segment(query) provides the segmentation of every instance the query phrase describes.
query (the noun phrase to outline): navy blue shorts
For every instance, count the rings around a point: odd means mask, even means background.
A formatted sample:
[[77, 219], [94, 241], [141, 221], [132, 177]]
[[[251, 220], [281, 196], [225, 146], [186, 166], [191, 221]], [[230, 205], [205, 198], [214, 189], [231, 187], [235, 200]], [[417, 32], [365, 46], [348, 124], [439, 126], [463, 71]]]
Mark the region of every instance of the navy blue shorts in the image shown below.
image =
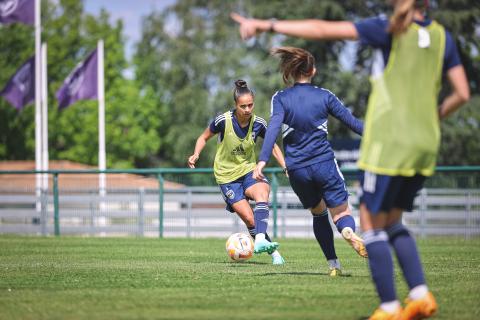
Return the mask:
[[253, 171], [252, 171], [232, 182], [224, 184], [220, 184], [219, 186], [221, 190], [222, 195], [227, 205], [226, 209], [231, 212], [236, 212], [232, 209], [232, 205], [237, 202], [244, 199], [251, 200], [246, 197], [244, 192], [251, 186], [257, 183], [269, 183], [266, 178], [262, 181], [258, 181], [253, 178]]
[[292, 188], [299, 198], [305, 209], [315, 208], [323, 198], [328, 208], [336, 207], [348, 201], [348, 194], [343, 177], [334, 158], [330, 160], [314, 164], [309, 166], [288, 171], [290, 183]]
[[411, 177], [379, 175], [366, 171], [362, 171], [360, 175], [360, 180], [362, 188], [362, 194], [360, 198], [360, 202], [365, 204], [370, 212], [373, 214], [380, 212], [387, 212], [394, 208], [402, 209], [405, 211], [412, 211], [414, 200], [418, 193], [422, 188], [426, 177], [421, 175], [416, 175]]

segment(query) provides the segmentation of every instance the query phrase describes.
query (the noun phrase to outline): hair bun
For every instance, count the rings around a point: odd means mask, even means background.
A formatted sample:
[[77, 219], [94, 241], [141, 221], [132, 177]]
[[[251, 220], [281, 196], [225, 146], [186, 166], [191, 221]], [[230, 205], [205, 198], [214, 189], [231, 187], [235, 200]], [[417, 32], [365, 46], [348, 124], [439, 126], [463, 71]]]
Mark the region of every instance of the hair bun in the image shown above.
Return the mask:
[[247, 88], [247, 82], [243, 80], [239, 79], [241, 80], [236, 80], [235, 82], [235, 86], [239, 88]]

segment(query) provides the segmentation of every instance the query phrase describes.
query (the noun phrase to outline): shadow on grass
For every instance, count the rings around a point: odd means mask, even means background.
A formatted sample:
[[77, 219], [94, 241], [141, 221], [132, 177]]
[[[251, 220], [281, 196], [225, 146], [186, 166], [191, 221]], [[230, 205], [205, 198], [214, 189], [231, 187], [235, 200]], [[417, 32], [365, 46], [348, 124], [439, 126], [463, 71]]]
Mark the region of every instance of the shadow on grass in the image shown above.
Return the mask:
[[247, 267], [250, 265], [269, 265], [272, 263], [253, 261], [235, 262], [231, 261], [233, 262], [227, 261], [229, 262], [223, 262], [223, 264], [226, 264], [232, 267]]
[[[267, 276], [284, 275], [288, 275], [307, 276], [329, 276], [329, 273], [323, 272], [272, 272], [270, 273], [266, 273], [258, 275], [256, 276]], [[344, 275], [337, 277], [340, 278], [347, 277], [351, 277], [351, 275], [349, 274], [342, 274]], [[331, 277], [334, 278], [336, 277]]]

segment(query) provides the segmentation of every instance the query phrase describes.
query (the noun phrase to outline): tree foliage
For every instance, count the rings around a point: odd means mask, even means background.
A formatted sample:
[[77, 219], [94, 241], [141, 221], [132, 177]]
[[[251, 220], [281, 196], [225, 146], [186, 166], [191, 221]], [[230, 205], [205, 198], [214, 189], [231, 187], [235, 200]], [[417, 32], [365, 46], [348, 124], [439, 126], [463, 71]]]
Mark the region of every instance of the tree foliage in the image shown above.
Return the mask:
[[[365, 2], [360, 0], [344, 2], [332, 1], [304, 1], [298, 6], [286, 5], [286, 1], [258, 1], [248, 0], [234, 3], [221, 1], [179, 0], [176, 4], [164, 12], [150, 14], [144, 21], [142, 41], [138, 44], [135, 63], [137, 78], [142, 86], [152, 86], [160, 100], [165, 102], [166, 111], [162, 112], [168, 121], [158, 134], [166, 139], [166, 144], [158, 155], [167, 162], [177, 166], [184, 165], [185, 159], [192, 151], [196, 137], [215, 114], [227, 110], [233, 103], [230, 95], [233, 81], [238, 78], [246, 78], [257, 91], [256, 102], [256, 114], [269, 117], [269, 99], [274, 92], [283, 87], [274, 59], [267, 54], [272, 46], [289, 45], [306, 48], [316, 57], [318, 72], [313, 82], [333, 91], [357, 116], [364, 116], [370, 88], [368, 77], [372, 59], [371, 49], [358, 47], [355, 54], [348, 56], [350, 68], [346, 68], [340, 61], [341, 56], [351, 49], [346, 49], [347, 43], [340, 41], [313, 41], [268, 34], [263, 34], [245, 43], [240, 40], [236, 24], [227, 18], [230, 11], [236, 11], [248, 16], [263, 18], [292, 19], [317, 18], [329, 20], [355, 20], [383, 13], [389, 14], [387, 3], [379, 0]], [[454, 35], [471, 82], [473, 94], [479, 95], [478, 84], [478, 42], [479, 10], [471, 1], [458, 0], [454, 1], [440, 1], [438, 8], [433, 8], [430, 15], [445, 25]], [[444, 141], [439, 160], [441, 164], [474, 164], [479, 162], [478, 152], [471, 152], [472, 156], [451, 157], [452, 148], [461, 156], [462, 152], [455, 142], [461, 137], [470, 139], [474, 145], [471, 150], [477, 150], [475, 126], [479, 113], [477, 98], [473, 100], [452, 118], [442, 124]], [[346, 127], [334, 120], [330, 123], [330, 132], [333, 137], [347, 137], [351, 135]], [[210, 166], [213, 158], [214, 144], [210, 143], [199, 164], [203, 166]], [[450, 90], [445, 83], [441, 98]]]
[[[107, 167], [129, 167], [145, 165], [158, 150], [160, 143], [156, 133], [161, 122], [159, 118], [151, 117], [157, 109], [157, 103], [148, 88], [141, 91], [136, 82], [124, 78], [123, 72], [127, 65], [124, 55], [123, 25], [121, 21], [112, 22], [107, 11], [103, 10], [98, 17], [86, 14], [83, 9], [83, 2], [76, 0], [63, 0], [59, 1], [42, 1], [42, 40], [48, 44], [49, 144], [49, 159], [67, 159], [94, 165], [98, 164], [98, 112], [97, 101], [80, 101], [62, 111], [58, 111], [55, 94], [74, 67], [96, 48], [97, 41], [103, 38], [105, 51], [106, 135]], [[5, 100], [0, 99], [0, 139], [2, 143], [0, 150], [0, 159], [33, 159], [35, 146], [34, 123], [34, 106], [28, 106], [18, 114]], [[15, 24], [0, 28], [0, 68], [5, 71], [0, 76], [1, 84], [5, 82], [28, 57], [34, 54], [34, 41], [32, 27]]]

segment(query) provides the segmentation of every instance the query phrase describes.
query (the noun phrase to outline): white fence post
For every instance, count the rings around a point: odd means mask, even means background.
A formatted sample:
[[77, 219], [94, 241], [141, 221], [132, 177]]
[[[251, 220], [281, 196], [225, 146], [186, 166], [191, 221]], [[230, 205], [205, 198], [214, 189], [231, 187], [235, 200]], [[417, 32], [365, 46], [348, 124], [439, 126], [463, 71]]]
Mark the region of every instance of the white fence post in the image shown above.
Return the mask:
[[189, 187], [187, 194], [187, 203], [186, 222], [186, 234], [187, 238], [190, 238], [191, 236], [191, 220], [192, 202], [192, 191]]
[[138, 227], [137, 236], [142, 237], [144, 236], [144, 201], [145, 191], [144, 187], [140, 187], [139, 190], [138, 209], [139, 216], [138, 217]]

